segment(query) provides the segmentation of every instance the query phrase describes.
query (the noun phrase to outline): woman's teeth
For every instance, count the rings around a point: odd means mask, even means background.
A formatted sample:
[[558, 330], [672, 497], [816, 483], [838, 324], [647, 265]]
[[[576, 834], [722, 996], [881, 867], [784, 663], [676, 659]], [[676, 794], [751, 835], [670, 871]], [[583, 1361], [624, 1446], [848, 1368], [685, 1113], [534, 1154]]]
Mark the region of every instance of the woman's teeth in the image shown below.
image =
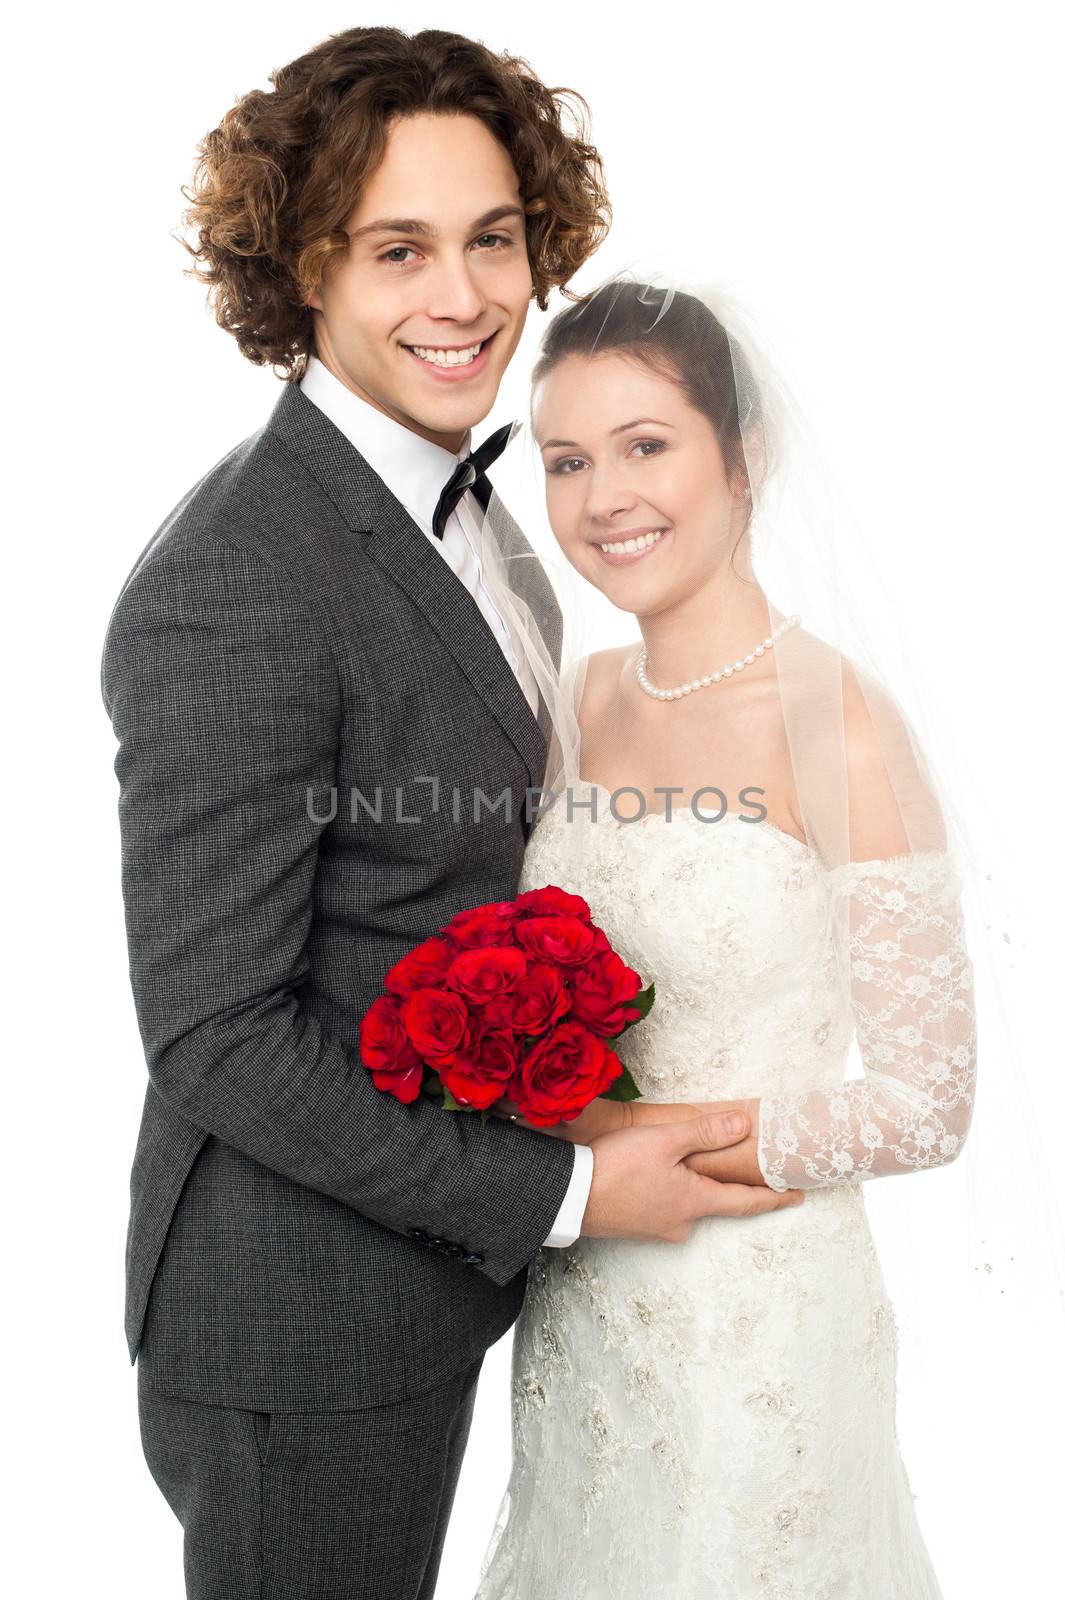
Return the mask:
[[600, 548], [606, 553], [615, 554], [624, 554], [635, 553], [656, 544], [663, 536], [665, 530], [657, 530], [652, 533], [638, 536], [636, 538], [620, 542], [601, 544]]
[[446, 350], [412, 346], [413, 353], [422, 359], [433, 364], [452, 366], [469, 364], [480, 352], [483, 342], [461, 350]]

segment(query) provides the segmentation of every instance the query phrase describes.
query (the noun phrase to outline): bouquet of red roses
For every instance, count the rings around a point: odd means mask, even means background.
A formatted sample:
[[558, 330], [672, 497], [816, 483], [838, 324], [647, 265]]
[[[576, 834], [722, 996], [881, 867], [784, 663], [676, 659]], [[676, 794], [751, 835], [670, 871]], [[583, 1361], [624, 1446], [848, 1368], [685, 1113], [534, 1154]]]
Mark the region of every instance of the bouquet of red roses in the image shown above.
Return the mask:
[[360, 1057], [378, 1088], [409, 1104], [421, 1093], [442, 1096], [446, 1110], [480, 1110], [484, 1119], [495, 1101], [508, 1097], [530, 1123], [545, 1127], [576, 1118], [595, 1097], [623, 1100], [639, 1098], [639, 1090], [609, 1043], [646, 1015], [654, 1002], [654, 984], [642, 989], [640, 975], [622, 962], [581, 897], [553, 885], [460, 912], [445, 927], [406, 954], [385, 976], [386, 994], [375, 999], [363, 1017], [359, 1034]]

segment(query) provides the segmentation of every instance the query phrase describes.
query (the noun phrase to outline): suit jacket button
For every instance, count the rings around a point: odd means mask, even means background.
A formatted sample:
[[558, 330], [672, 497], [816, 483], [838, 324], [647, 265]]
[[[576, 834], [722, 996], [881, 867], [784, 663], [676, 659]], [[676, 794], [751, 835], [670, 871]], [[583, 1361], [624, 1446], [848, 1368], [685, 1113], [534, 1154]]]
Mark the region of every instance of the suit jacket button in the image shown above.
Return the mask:
[[464, 1263], [469, 1264], [482, 1264], [484, 1260], [483, 1255], [473, 1252], [466, 1252], [462, 1258]]
[[427, 1236], [423, 1231], [416, 1228], [410, 1228], [408, 1231], [409, 1236], [419, 1241], [424, 1241]]

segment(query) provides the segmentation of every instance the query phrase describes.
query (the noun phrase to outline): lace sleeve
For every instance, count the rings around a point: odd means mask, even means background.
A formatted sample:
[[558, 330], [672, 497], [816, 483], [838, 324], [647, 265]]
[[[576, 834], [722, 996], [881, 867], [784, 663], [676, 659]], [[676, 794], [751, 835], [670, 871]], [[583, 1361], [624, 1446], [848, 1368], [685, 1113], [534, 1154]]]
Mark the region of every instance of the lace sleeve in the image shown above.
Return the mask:
[[765, 1183], [773, 1189], [807, 1188], [902, 1173], [947, 1164], [961, 1151], [969, 1128], [975, 1088], [975, 1026], [971, 968], [966, 950], [956, 874], [947, 854], [936, 851], [883, 860], [852, 862], [829, 874], [839, 898], [839, 926], [845, 930], [853, 1020], [865, 1076], [842, 1083], [835, 1089], [762, 1098], [759, 1109], [758, 1160]]

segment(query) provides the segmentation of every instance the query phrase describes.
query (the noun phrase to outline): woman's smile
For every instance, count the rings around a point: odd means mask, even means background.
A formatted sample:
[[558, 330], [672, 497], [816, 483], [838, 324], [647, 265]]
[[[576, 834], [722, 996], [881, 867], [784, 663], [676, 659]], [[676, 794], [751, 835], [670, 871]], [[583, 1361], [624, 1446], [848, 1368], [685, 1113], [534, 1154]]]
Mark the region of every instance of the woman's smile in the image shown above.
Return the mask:
[[606, 564], [616, 566], [630, 565], [647, 557], [667, 539], [671, 530], [667, 528], [653, 528], [618, 534], [604, 541], [593, 540], [592, 544]]

